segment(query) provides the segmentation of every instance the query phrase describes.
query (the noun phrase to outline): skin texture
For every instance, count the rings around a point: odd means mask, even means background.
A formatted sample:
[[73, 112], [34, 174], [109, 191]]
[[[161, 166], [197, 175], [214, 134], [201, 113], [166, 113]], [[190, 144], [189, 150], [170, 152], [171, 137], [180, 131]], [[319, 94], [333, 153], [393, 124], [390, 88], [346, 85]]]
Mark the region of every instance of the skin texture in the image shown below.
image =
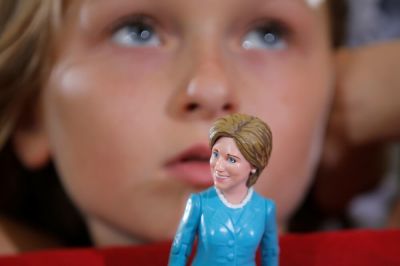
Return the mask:
[[[267, 171], [260, 176], [255, 189], [265, 196], [274, 199], [278, 207], [278, 219], [282, 226], [297, 206], [309, 185], [320, 151], [326, 116], [332, 96], [332, 53], [329, 43], [326, 14], [324, 8], [311, 8], [302, 0], [260, 1], [222, 0], [218, 1], [148, 0], [100, 1], [74, 1], [66, 15], [62, 29], [56, 39], [55, 62], [37, 107], [38, 112], [33, 129], [16, 132], [14, 139], [18, 155], [29, 167], [39, 167], [50, 159], [54, 161], [65, 189], [86, 219], [94, 241], [98, 245], [118, 244], [169, 239], [173, 236], [189, 193], [203, 189], [206, 184], [194, 184], [179, 177], [182, 171], [170, 170], [170, 162], [192, 147], [206, 159], [192, 164], [185, 164], [188, 173], [203, 175], [206, 171], [212, 185], [208, 161], [207, 132], [213, 120], [220, 115], [236, 111], [258, 116], [269, 124], [274, 135], [274, 149]], [[138, 21], [152, 28], [150, 38], [142, 42], [133, 42], [126, 33]], [[257, 37], [261, 27], [267, 25], [277, 42], [266, 43]]]
[[252, 169], [255, 170], [243, 156], [232, 138], [223, 137], [223, 138], [218, 139], [212, 149], [212, 154], [210, 160], [210, 166], [214, 184], [224, 195], [228, 201], [235, 204], [239, 203], [243, 200], [247, 193], [248, 187], [247, 189], [246, 182]]

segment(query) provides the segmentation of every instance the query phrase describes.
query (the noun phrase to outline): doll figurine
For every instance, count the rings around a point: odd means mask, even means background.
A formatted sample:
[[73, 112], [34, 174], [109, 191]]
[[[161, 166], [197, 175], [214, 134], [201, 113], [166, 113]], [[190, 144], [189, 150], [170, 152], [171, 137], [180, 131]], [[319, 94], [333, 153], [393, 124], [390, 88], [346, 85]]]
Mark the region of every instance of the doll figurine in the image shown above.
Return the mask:
[[202, 192], [191, 194], [173, 242], [169, 259], [169, 266], [185, 265], [191, 253], [194, 240], [197, 236], [197, 251], [192, 265], [237, 265], [246, 266], [255, 265], [256, 250], [261, 244], [262, 265], [273, 266], [278, 265], [279, 253], [275, 203], [271, 200], [264, 198], [254, 191], [253, 187], [258, 177], [267, 164], [271, 153], [272, 143], [272, 135], [268, 125], [256, 117], [243, 114], [232, 114], [216, 120], [209, 132], [209, 142], [211, 149], [210, 165], [214, 186]]

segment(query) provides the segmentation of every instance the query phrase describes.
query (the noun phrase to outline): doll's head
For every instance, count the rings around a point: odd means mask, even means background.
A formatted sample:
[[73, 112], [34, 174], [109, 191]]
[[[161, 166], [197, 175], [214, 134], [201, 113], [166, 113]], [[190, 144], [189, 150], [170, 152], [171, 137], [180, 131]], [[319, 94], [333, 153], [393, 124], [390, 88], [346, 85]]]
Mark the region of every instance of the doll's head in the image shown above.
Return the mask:
[[[214, 120], [226, 114], [240, 112], [266, 120], [274, 131], [274, 151], [268, 163], [268, 171], [261, 173], [263, 164], [253, 162], [261, 176], [256, 185], [258, 192], [277, 201], [279, 223], [285, 223], [300, 201], [311, 182], [314, 169], [319, 157], [326, 120], [332, 98], [333, 72], [329, 14], [326, 2], [312, 3], [307, 0], [218, 0], [195, 1], [167, 0], [64, 1], [50, 0], [1, 1], [0, 32], [0, 99], [1, 143], [8, 142], [23, 165], [32, 171], [53, 162], [64, 189], [84, 218], [96, 245], [162, 240], [171, 238], [174, 234], [188, 195], [212, 185], [209, 164], [210, 151], [206, 134]], [[269, 153], [261, 161], [268, 161]]]
[[251, 173], [246, 183], [247, 187], [249, 187], [255, 184], [259, 176], [268, 163], [272, 148], [272, 134], [270, 129], [266, 123], [256, 117], [238, 113], [228, 115], [218, 119], [214, 122], [209, 132], [209, 138], [210, 148], [212, 148], [218, 139], [222, 137], [228, 137], [233, 139], [244, 158], [257, 170], [253, 173]]

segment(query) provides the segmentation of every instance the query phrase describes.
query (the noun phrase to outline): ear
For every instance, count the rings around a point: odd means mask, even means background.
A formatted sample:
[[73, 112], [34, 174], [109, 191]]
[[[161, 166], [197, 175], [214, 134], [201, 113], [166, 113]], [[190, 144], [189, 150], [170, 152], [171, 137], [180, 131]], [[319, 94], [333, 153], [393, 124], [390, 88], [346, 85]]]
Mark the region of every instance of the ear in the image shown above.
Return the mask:
[[13, 148], [17, 156], [24, 165], [28, 168], [33, 170], [39, 168], [43, 166], [48, 162], [50, 157], [50, 153], [48, 139], [45, 129], [42, 117], [39, 110], [35, 110], [32, 112], [26, 112], [28, 113], [20, 122], [11, 137]]

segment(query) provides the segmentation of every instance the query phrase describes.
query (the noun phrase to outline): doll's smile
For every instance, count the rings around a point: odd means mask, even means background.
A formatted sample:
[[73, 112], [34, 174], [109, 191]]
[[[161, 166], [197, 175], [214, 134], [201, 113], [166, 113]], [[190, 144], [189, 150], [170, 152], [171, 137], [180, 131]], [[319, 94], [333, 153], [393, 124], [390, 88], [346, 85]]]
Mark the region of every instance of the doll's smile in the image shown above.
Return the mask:
[[229, 178], [229, 176], [227, 175], [223, 175], [219, 173], [218, 172], [217, 170], [216, 172], [215, 170], [214, 175], [216, 179], [225, 180]]

